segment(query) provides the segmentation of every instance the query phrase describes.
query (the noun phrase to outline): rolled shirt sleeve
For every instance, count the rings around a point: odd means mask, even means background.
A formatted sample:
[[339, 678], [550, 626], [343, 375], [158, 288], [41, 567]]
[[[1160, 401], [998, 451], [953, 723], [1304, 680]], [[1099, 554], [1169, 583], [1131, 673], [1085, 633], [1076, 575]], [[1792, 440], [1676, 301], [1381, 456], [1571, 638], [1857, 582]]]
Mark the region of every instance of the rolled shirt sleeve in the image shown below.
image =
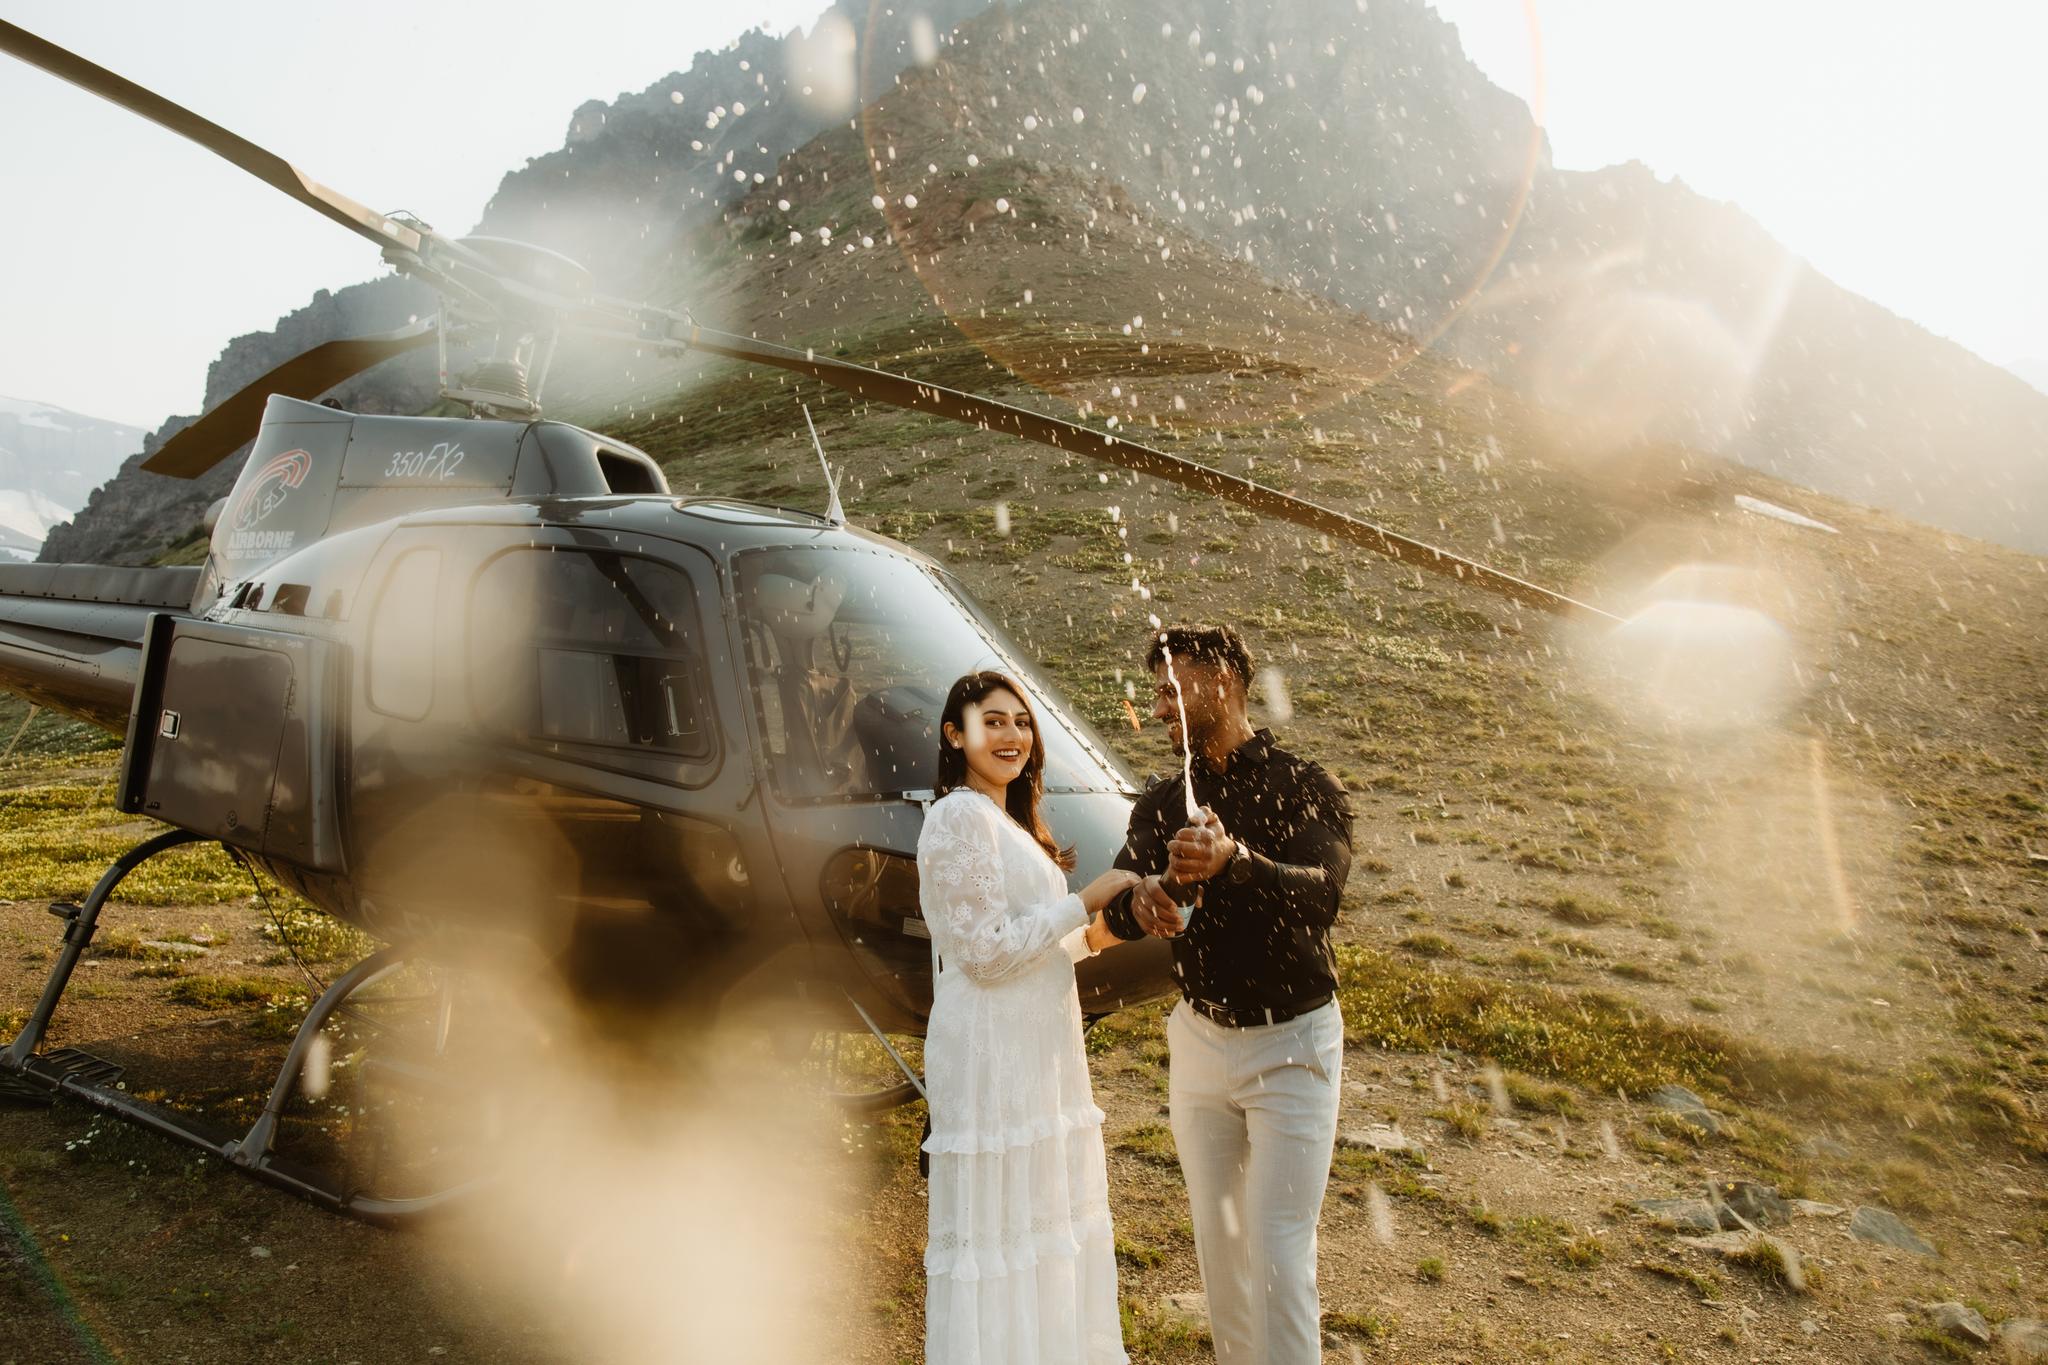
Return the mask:
[[1347, 791], [1325, 771], [1311, 765], [1304, 793], [1304, 816], [1276, 858], [1248, 851], [1252, 869], [1244, 886], [1271, 906], [1275, 919], [1285, 924], [1326, 929], [1335, 923], [1351, 864], [1352, 810]]

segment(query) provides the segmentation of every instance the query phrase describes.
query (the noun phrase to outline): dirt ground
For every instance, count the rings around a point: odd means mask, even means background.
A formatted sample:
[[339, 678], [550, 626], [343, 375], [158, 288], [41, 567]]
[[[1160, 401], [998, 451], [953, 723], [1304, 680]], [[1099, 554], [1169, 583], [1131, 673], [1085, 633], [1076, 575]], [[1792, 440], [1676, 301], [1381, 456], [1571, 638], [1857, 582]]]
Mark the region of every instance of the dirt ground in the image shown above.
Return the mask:
[[[1924, 1360], [1907, 1301], [1965, 1297], [2002, 1316], [2028, 1308], [2041, 1267], [2042, 1188], [2036, 1170], [1998, 1162], [1975, 1174], [1967, 1202], [1933, 1190], [1911, 1220], [1945, 1252], [1933, 1261], [1849, 1239], [1842, 1216], [1801, 1218], [1779, 1233], [1800, 1252], [1812, 1287], [1795, 1294], [1764, 1270], [1723, 1264], [1635, 1214], [1627, 1201], [1699, 1191], [1707, 1180], [1758, 1175], [1755, 1143], [1697, 1137], [1660, 1120], [1653, 1107], [1564, 1087], [1522, 1084], [1499, 1106], [1477, 1061], [1457, 1054], [1394, 1052], [1354, 1041], [1346, 1052], [1344, 1130], [1391, 1122], [1424, 1146], [1419, 1160], [1340, 1149], [1321, 1227], [1322, 1285], [1330, 1332], [1326, 1360]], [[501, 1261], [430, 1231], [387, 1231], [329, 1215], [174, 1145], [61, 1102], [53, 1109], [0, 1110], [0, 1171], [10, 1207], [0, 1274], [0, 1361], [553, 1361], [583, 1359], [587, 1339], [552, 1315], [563, 1300], [527, 1291]], [[126, 1063], [137, 1089], [211, 1094], [216, 1117], [243, 1118], [283, 1046], [260, 1004], [205, 1008], [168, 998], [176, 981], [232, 972], [303, 989], [267, 944], [259, 905], [116, 908], [108, 923], [159, 942], [197, 936], [219, 944], [167, 976], [155, 963], [102, 954], [87, 959], [51, 1038]], [[834, 1270], [788, 1311], [816, 1314], [838, 1343], [833, 1358], [881, 1362], [919, 1360], [923, 1208], [915, 1107], [872, 1121], [836, 1121], [840, 1141], [812, 1141], [802, 1174], [834, 1193], [813, 1234], [833, 1251]], [[1199, 1289], [1184, 1196], [1165, 1123], [1161, 1012], [1154, 1006], [1105, 1020], [1091, 1045], [1106, 1128], [1132, 1357], [1160, 1361], [1208, 1359], [1202, 1340], [1161, 1311], [1164, 1296]], [[57, 926], [36, 903], [0, 906], [0, 1009], [32, 1003]], [[1862, 1202], [1884, 1160], [1866, 1135], [1846, 1134], [1843, 1156], [1802, 1168], [1800, 1193], [1846, 1206]], [[1729, 1127], [1774, 1130], [1770, 1116], [1755, 1113]]]

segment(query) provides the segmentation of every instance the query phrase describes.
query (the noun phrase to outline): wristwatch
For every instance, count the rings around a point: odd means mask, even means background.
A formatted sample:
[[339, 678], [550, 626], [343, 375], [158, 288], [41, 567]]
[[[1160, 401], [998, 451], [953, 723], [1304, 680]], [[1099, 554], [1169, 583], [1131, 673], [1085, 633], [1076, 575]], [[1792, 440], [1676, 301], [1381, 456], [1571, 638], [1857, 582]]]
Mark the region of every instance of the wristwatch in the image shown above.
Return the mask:
[[1241, 840], [1234, 840], [1233, 853], [1227, 862], [1225, 871], [1227, 879], [1232, 885], [1241, 885], [1249, 879], [1253, 866], [1249, 849]]

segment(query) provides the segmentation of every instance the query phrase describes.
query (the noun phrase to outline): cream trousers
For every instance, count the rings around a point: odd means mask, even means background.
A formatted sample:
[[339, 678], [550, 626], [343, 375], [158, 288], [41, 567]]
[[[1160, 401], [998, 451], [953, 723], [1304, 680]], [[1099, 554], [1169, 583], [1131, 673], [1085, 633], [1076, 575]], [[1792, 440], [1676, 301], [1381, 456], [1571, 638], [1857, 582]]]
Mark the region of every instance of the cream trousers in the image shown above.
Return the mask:
[[1330, 1167], [1339, 1109], [1344, 1034], [1338, 1004], [1334, 1002], [1284, 1023], [1237, 1028], [1220, 1025], [1180, 1003], [1168, 1018], [1171, 1124], [1189, 1195], [1199, 1265], [1206, 1291], [1217, 1358], [1224, 1365], [1316, 1365], [1322, 1358], [1316, 1263], [1317, 1227]]

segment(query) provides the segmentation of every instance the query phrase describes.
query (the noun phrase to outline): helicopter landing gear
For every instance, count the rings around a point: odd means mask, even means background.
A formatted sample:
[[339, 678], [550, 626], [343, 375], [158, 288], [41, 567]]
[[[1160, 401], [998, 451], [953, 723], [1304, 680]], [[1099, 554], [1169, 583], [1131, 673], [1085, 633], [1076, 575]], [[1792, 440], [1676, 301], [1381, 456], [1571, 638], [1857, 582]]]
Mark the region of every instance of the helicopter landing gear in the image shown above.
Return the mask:
[[[393, 1110], [450, 1096], [460, 1089], [453, 1072], [443, 1070], [458, 989], [455, 973], [414, 964], [402, 948], [388, 945], [354, 965], [324, 991], [298, 1027], [263, 1110], [243, 1137], [220, 1145], [219, 1154], [247, 1173], [339, 1212], [382, 1224], [395, 1224], [447, 1204], [486, 1182], [474, 1169], [441, 1183], [417, 1169], [386, 1132], [377, 1133], [364, 1160], [350, 1162], [347, 1183], [279, 1157], [272, 1148], [288, 1106], [300, 1092], [315, 1091], [317, 1100], [326, 1098], [332, 1071], [360, 1062], [350, 1100], [331, 1107], [390, 1123], [400, 1117]], [[385, 1057], [362, 1045], [399, 1040], [408, 1021], [431, 1039], [412, 1038], [401, 1056]], [[335, 1036], [358, 1045], [334, 1066]]]
[[99, 913], [120, 883], [139, 866], [161, 852], [201, 840], [201, 835], [173, 828], [148, 839], [117, 859], [100, 878], [81, 906], [62, 902], [51, 904], [49, 912], [66, 922], [61, 948], [34, 1011], [0, 1059], [0, 1075], [17, 1083], [42, 1081], [46, 1093], [52, 1092], [68, 1077], [77, 1076], [110, 1086], [119, 1078], [121, 1068], [67, 1047], [40, 1058], [35, 1055], [75, 968], [96, 931]]
[[[325, 1095], [331, 1074], [347, 1073], [328, 1109], [377, 1122], [410, 1115], [423, 1107], [440, 1112], [464, 1107], [464, 1088], [446, 1053], [462, 974], [414, 963], [402, 947], [383, 947], [345, 971], [320, 994], [295, 1032], [263, 1109], [245, 1134], [235, 1137], [198, 1118], [141, 1101], [120, 1085], [124, 1067], [71, 1046], [38, 1052], [58, 1003], [96, 928], [100, 910], [127, 875], [156, 854], [204, 839], [186, 830], [169, 830], [144, 842], [113, 862], [81, 905], [57, 903], [51, 912], [66, 921], [62, 947], [35, 1010], [0, 1058], [0, 1100], [46, 1104], [61, 1095], [223, 1159], [251, 1176], [340, 1213], [390, 1225], [440, 1207], [480, 1184], [474, 1163], [451, 1178], [410, 1151], [393, 1159], [387, 1133], [373, 1133], [368, 1154], [350, 1152], [343, 1176], [281, 1156], [276, 1149], [281, 1123], [317, 1137], [332, 1126], [309, 1119], [305, 1095]], [[440, 1154], [439, 1143], [422, 1141], [417, 1147]], [[331, 1068], [327, 1062], [345, 1047], [349, 1051]]]
[[884, 1112], [925, 1097], [923, 1081], [906, 1052], [918, 1046], [918, 1040], [904, 1035], [893, 1038], [876, 1024], [870, 1014], [849, 995], [847, 999], [862, 1026], [858, 1029], [822, 1027], [811, 1034], [801, 1060], [802, 1072], [815, 1094], [849, 1114], [868, 1114]]

